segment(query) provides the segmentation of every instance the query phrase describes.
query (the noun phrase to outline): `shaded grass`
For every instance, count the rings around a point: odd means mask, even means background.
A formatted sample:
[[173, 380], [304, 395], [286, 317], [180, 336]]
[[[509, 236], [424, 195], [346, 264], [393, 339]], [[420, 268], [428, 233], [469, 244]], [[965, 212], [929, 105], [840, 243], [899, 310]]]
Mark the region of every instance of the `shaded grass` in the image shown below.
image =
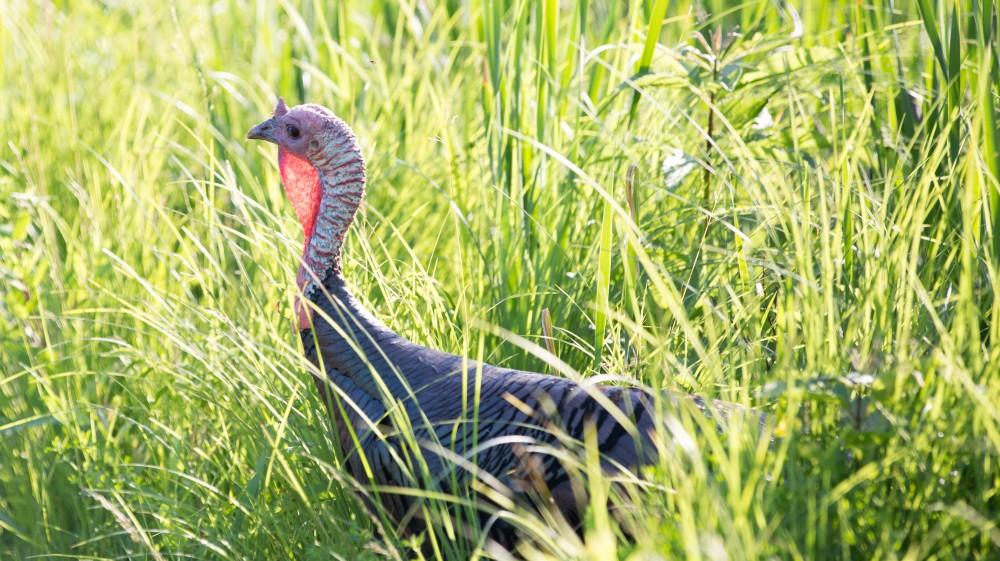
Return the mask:
[[[374, 538], [377, 525], [353, 497], [298, 347], [290, 310], [299, 231], [283, 199], [271, 150], [243, 142], [244, 131], [269, 109], [275, 95], [327, 104], [357, 129], [369, 161], [369, 200], [349, 238], [345, 265], [356, 294], [394, 329], [421, 344], [516, 368], [544, 371], [551, 367], [483, 325], [495, 325], [533, 341], [550, 334], [558, 357], [587, 376], [600, 372], [766, 408], [783, 438], [768, 450], [739, 427], [724, 435], [676, 428], [677, 448], [662, 458], [622, 519], [640, 538], [635, 546], [622, 539], [597, 487], [584, 543], [546, 518], [518, 515], [540, 557], [597, 559], [653, 553], [694, 558], [990, 558], [998, 554], [998, 418], [997, 295], [996, 8], [994, 2], [742, 2], [337, 2], [181, 3], [174, 8], [78, 1], [45, 4], [13, 0], [0, 9], [3, 93], [0, 97], [0, 283], [0, 555], [96, 558], [251, 558], [406, 557], [416, 543]], [[465, 557], [468, 545], [450, 545], [446, 526], [425, 537], [442, 557]], [[426, 509], [440, 521], [447, 501], [427, 500]]]

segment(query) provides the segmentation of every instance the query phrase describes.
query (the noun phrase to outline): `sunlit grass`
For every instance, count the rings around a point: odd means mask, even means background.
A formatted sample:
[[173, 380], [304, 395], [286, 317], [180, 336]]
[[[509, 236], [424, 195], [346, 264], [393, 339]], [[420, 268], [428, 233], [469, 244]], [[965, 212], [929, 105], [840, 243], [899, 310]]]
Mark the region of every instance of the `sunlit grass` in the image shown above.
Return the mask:
[[[443, 557], [786, 559], [986, 559], [1000, 555], [1000, 357], [992, 342], [1000, 335], [997, 110], [999, 82], [995, 2], [659, 1], [643, 2], [266, 2], [167, 3], [5, 0], [0, 15], [0, 558], [287, 559]], [[328, 105], [356, 129], [368, 158], [369, 198], [348, 240], [344, 265], [353, 290], [388, 326], [421, 344], [497, 364], [551, 373], [559, 371], [516, 341], [536, 342], [582, 375], [617, 374], [649, 386], [720, 398], [767, 411], [778, 438], [768, 444], [740, 420], [720, 435], [696, 417], [664, 418], [671, 444], [642, 484], [626, 485], [626, 496], [593, 477], [588, 482], [594, 502], [583, 541], [550, 513], [514, 512], [506, 517], [531, 539], [515, 552], [484, 548], [478, 537], [453, 545], [461, 529], [445, 523], [452, 498], [427, 495], [423, 512], [438, 524], [424, 537], [380, 539], [386, 520], [370, 514], [355, 497], [373, 491], [346, 478], [298, 341], [291, 312], [300, 230], [281, 190], [272, 147], [246, 143], [244, 132], [271, 109], [276, 95]]]

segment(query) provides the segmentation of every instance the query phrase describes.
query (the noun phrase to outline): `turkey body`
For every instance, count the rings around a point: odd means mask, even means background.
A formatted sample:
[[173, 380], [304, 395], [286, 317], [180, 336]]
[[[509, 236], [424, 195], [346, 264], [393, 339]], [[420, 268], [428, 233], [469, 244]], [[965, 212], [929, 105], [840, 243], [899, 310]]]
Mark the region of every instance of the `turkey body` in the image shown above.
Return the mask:
[[[610, 476], [629, 474], [656, 459], [652, 398], [640, 389], [580, 383], [563, 378], [481, 364], [411, 343], [379, 322], [351, 296], [340, 268], [342, 243], [365, 193], [366, 172], [362, 151], [351, 128], [328, 109], [311, 103], [289, 109], [280, 98], [271, 117], [251, 129], [246, 137], [278, 145], [278, 164], [283, 184], [303, 228], [305, 244], [296, 280], [301, 296], [295, 307], [305, 355], [318, 369], [317, 386], [329, 411], [348, 470], [358, 481], [374, 483], [372, 506], [379, 505], [401, 528], [420, 530], [418, 490], [467, 497], [472, 489], [493, 536], [510, 543], [511, 527], [493, 523], [489, 505], [507, 507], [519, 504], [560, 513], [575, 526], [587, 503], [573, 447], [582, 441], [593, 442], [600, 456], [600, 472]], [[709, 414], [726, 411], [692, 396], [688, 399]]]
[[[546, 499], [572, 524], [578, 522], [585, 500], [558, 454], [547, 453], [572, 441], [583, 441], [588, 426], [592, 427], [605, 473], [629, 472], [652, 460], [655, 451], [650, 438], [653, 427], [652, 399], [641, 389], [580, 384], [568, 379], [474, 363], [460, 357], [414, 344], [382, 325], [353, 298], [339, 273], [329, 274], [314, 302], [318, 308], [312, 329], [301, 332], [306, 355], [327, 377], [316, 382], [333, 419], [340, 445], [347, 453], [347, 465], [355, 477], [363, 481], [367, 473], [376, 485], [420, 487], [437, 486], [444, 491], [456, 491], [455, 486], [468, 487], [473, 478], [495, 483], [513, 495]], [[421, 456], [426, 468], [420, 469], [402, 439], [391, 436], [398, 430], [393, 419], [405, 419], [422, 445]], [[396, 522], [412, 515], [412, 500], [401, 494], [382, 493], [380, 501]], [[470, 463], [464, 468], [451, 459], [457, 455]]]

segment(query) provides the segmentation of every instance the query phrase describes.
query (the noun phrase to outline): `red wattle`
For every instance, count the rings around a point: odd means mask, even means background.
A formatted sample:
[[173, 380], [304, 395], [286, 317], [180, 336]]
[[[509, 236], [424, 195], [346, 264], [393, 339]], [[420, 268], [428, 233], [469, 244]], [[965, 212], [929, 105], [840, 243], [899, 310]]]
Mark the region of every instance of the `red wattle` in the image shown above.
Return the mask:
[[[315, 167], [306, 160], [281, 147], [279, 151], [279, 169], [284, 187], [304, 231], [304, 246], [307, 247], [312, 236], [321, 195], [319, 175]], [[294, 305], [300, 331], [311, 326], [311, 313], [307, 304], [297, 297]], [[300, 267], [296, 280], [300, 290], [304, 289], [307, 279], [305, 273]]]
[[298, 329], [301, 331], [312, 327], [312, 314], [307, 303], [303, 301], [301, 297], [296, 297], [294, 306], [297, 322]]
[[307, 245], [312, 234], [320, 199], [320, 184], [318, 171], [309, 161], [296, 155], [282, 147], [279, 150], [279, 169], [284, 187], [303, 229]]

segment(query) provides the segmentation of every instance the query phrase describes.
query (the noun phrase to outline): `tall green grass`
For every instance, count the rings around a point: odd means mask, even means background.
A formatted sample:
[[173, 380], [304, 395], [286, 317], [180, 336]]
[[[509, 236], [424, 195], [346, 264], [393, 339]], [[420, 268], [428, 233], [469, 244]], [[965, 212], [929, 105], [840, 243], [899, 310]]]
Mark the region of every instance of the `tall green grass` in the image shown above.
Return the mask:
[[[0, 16], [0, 557], [14, 559], [316, 559], [442, 557], [773, 559], [984, 559], [1000, 557], [1000, 353], [1000, 283], [997, 5], [991, 0], [735, 1], [314, 1], [178, 3], [4, 0]], [[356, 495], [371, 492], [345, 476], [294, 332], [292, 301], [300, 231], [282, 195], [272, 149], [242, 139], [279, 96], [328, 105], [357, 129], [369, 161], [369, 199], [349, 237], [344, 264], [355, 293], [394, 329], [419, 343], [498, 364], [541, 371], [554, 369], [515, 341], [536, 341], [585, 376], [606, 373], [766, 409], [779, 437], [768, 446], [739, 424], [724, 434], [693, 430], [697, 418], [667, 419], [675, 444], [628, 498], [606, 491], [595, 477], [584, 540], [542, 515], [518, 512], [511, 519], [532, 539], [513, 553], [477, 548], [477, 541], [453, 544], [446, 497], [427, 496], [424, 512], [439, 523], [425, 536], [386, 539]]]

